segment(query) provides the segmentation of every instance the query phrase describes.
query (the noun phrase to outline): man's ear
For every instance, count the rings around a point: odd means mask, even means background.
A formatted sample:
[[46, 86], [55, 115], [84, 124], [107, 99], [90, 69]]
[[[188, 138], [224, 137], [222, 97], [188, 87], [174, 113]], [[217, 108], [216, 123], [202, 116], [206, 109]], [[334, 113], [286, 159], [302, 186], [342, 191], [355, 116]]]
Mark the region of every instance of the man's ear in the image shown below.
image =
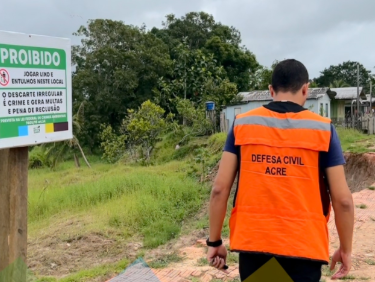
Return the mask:
[[304, 84], [302, 88], [302, 92], [303, 96], [307, 96], [308, 94], [309, 87], [309, 83], [305, 83], [307, 84]]
[[269, 85], [269, 90], [272, 98], [273, 96], [274, 98], [275, 94], [274, 90], [272, 86], [272, 85]]

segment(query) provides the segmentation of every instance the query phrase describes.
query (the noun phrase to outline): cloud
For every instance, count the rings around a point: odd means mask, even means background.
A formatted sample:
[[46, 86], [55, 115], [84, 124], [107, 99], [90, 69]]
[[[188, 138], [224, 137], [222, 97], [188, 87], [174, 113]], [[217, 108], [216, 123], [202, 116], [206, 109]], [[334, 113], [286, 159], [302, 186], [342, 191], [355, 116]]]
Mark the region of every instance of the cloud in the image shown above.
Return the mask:
[[374, 32], [375, 28], [375, 0], [360, 0], [356, 1], [348, 0], [333, 1], [321, 0], [308, 1], [288, 0], [264, 0], [260, 1], [238, 0], [191, 0], [187, 1], [179, 0], [110, 0], [106, 1], [92, 0], [39, 0], [35, 1], [21, 0], [12, 0], [1, 4], [2, 18], [1, 29], [20, 32], [73, 38], [73, 43], [79, 43], [78, 39], [73, 37], [72, 33], [78, 29], [80, 25], [85, 25], [88, 19], [107, 18], [123, 21], [128, 24], [139, 25], [146, 24], [147, 28], [159, 27], [167, 14], [173, 13], [177, 16], [181, 16], [190, 11], [203, 11], [213, 14], [216, 20], [239, 29], [242, 35], [243, 44], [256, 55], [261, 64], [270, 66], [275, 59], [294, 58], [301, 60], [308, 68], [312, 78], [318, 76], [319, 72], [333, 64], [338, 64], [348, 60], [360, 61], [365, 67], [374, 72], [375, 60], [375, 55], [372, 49], [375, 44]]

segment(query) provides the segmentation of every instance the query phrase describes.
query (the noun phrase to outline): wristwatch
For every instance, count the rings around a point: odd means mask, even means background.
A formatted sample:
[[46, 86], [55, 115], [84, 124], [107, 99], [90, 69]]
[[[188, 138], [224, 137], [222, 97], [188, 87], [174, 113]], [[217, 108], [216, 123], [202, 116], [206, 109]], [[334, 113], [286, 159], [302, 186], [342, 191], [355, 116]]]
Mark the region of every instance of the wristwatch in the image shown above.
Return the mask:
[[207, 246], [212, 247], [218, 247], [222, 245], [223, 243], [221, 239], [219, 240], [214, 242], [210, 242], [208, 237], [206, 241]]

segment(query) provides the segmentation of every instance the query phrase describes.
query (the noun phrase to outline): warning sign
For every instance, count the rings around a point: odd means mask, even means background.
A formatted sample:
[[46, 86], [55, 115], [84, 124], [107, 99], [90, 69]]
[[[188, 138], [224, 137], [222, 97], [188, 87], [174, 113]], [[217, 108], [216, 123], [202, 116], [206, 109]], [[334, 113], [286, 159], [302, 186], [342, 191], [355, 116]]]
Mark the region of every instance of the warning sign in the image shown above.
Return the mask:
[[7, 70], [5, 69], [0, 69], [0, 85], [3, 86], [7, 86], [10, 80], [9, 74]]
[[49, 142], [68, 140], [72, 138], [72, 101], [71, 78], [71, 45], [69, 39], [22, 34], [17, 34], [0, 31], [0, 149], [39, 144]]

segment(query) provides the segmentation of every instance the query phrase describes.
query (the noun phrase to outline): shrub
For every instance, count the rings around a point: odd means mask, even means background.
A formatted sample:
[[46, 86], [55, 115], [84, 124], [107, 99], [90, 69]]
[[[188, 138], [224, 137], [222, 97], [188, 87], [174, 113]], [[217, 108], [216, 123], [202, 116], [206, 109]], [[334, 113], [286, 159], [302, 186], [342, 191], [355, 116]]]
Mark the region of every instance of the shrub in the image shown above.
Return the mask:
[[43, 151], [40, 146], [35, 146], [31, 151], [29, 155], [29, 163], [28, 167], [31, 169], [35, 169], [45, 167], [49, 167], [51, 164]]

